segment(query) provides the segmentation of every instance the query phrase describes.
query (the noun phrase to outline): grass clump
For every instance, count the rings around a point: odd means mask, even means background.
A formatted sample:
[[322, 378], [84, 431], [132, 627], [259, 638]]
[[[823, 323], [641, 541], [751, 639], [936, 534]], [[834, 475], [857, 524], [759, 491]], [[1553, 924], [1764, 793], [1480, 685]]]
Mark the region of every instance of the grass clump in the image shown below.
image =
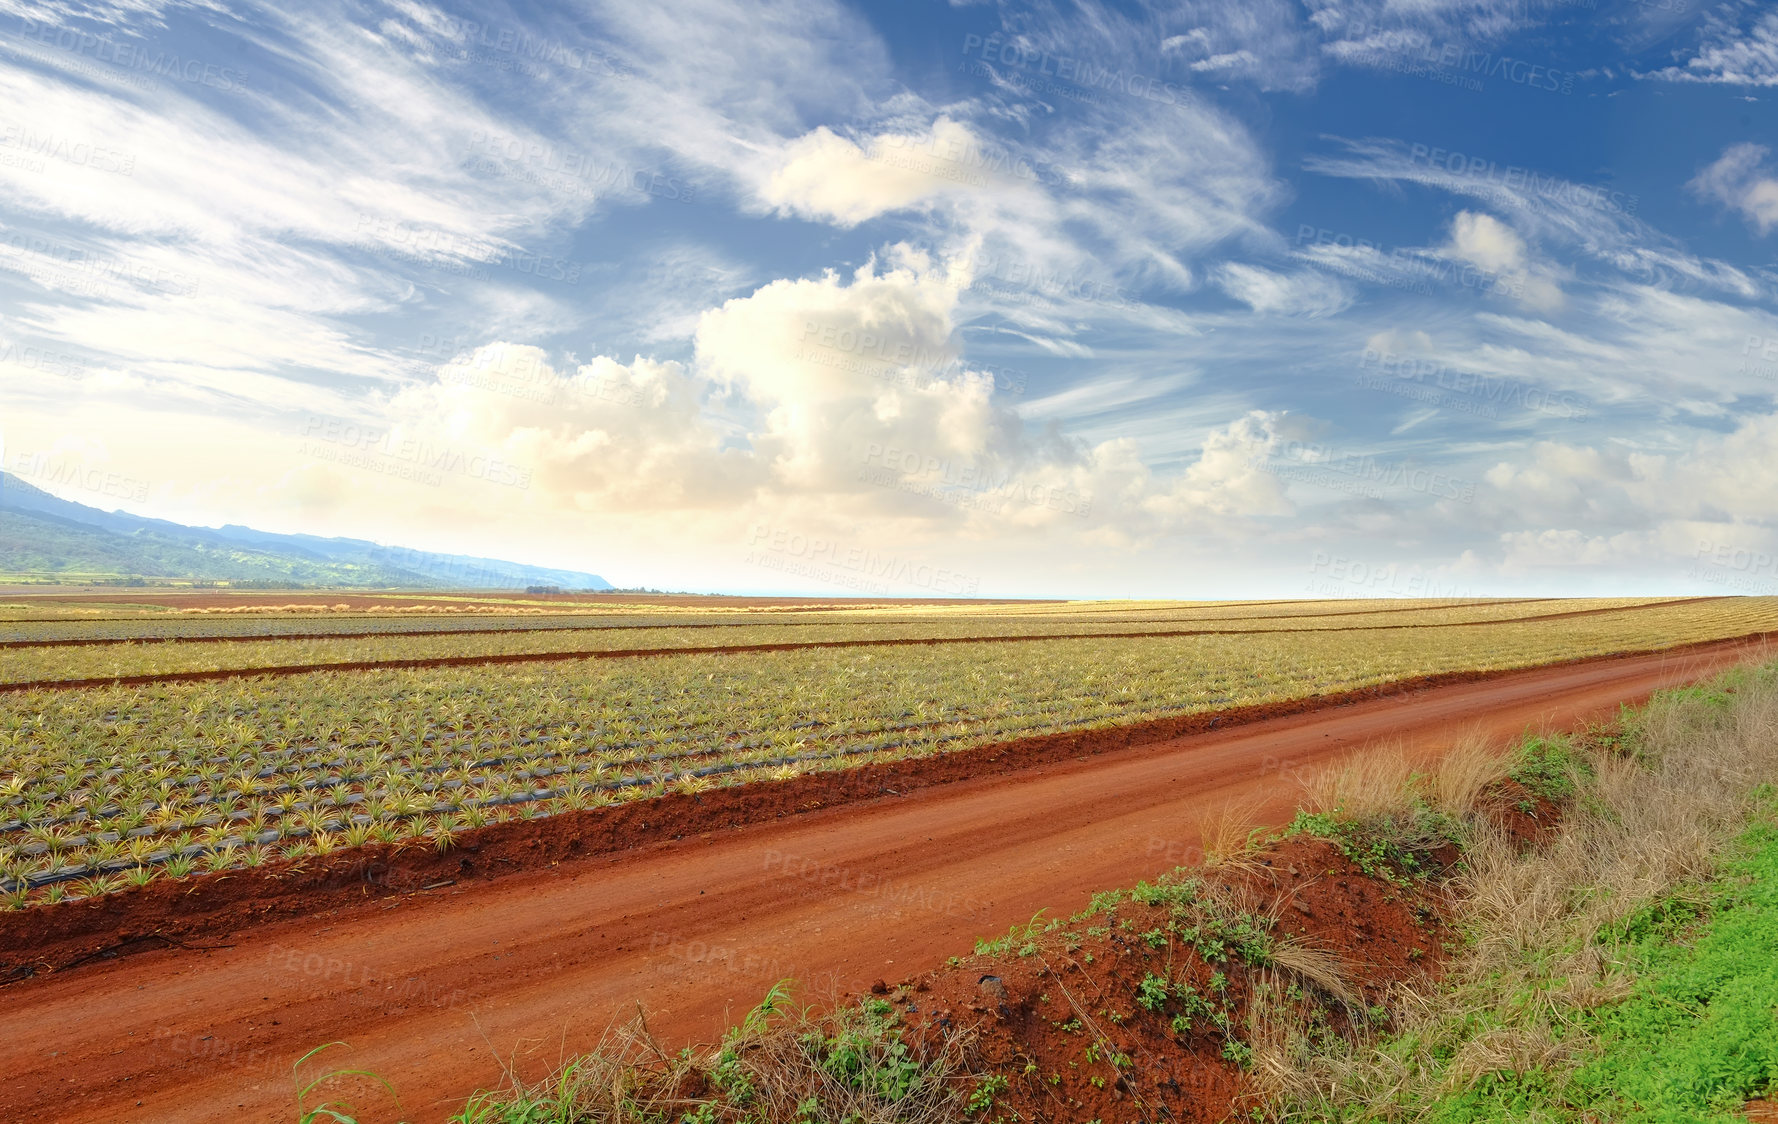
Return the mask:
[[1429, 802], [1411, 783], [1400, 790], [1394, 803], [1386, 808], [1374, 808], [1361, 815], [1340, 803], [1314, 810], [1301, 809], [1282, 833], [1282, 838], [1304, 835], [1329, 841], [1367, 876], [1399, 883], [1427, 872], [1433, 853], [1467, 839], [1464, 822]]
[[1398, 883], [1429, 873], [1436, 853], [1467, 845], [1473, 835], [1472, 824], [1484, 795], [1509, 772], [1510, 764], [1477, 735], [1462, 738], [1431, 772], [1421, 770], [1401, 752], [1371, 754], [1308, 781], [1305, 803], [1280, 838], [1304, 835], [1331, 842], [1367, 875]]
[[975, 1073], [969, 1033], [956, 1032], [924, 1052], [904, 1039], [898, 1011], [886, 1000], [870, 998], [819, 1016], [793, 1006], [788, 983], [781, 983], [707, 1056], [688, 1050], [668, 1055], [651, 1036], [641, 1019], [612, 1031], [598, 1047], [539, 1084], [514, 1083], [509, 1091], [477, 1095], [451, 1124], [827, 1124], [937, 1124], [968, 1119], [988, 1109], [1005, 1080]]
[[1585, 755], [1577, 748], [1572, 739], [1561, 736], [1536, 736], [1527, 739], [1515, 749], [1509, 760], [1506, 775], [1536, 796], [1553, 803], [1561, 803], [1573, 797], [1581, 781], [1592, 776], [1592, 769]]

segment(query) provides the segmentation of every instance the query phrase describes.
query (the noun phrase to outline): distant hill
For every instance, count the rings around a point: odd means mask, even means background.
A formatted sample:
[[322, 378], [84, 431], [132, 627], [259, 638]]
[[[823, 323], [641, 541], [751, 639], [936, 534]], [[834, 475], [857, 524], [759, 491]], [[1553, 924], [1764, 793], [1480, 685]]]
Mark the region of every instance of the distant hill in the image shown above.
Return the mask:
[[352, 539], [269, 533], [238, 525], [202, 528], [96, 508], [57, 498], [8, 473], [0, 472], [0, 572], [92, 578], [168, 578], [333, 587], [402, 588], [518, 588], [534, 585], [558, 586], [566, 590], [609, 590], [612, 585], [597, 575], [478, 557], [427, 552]]

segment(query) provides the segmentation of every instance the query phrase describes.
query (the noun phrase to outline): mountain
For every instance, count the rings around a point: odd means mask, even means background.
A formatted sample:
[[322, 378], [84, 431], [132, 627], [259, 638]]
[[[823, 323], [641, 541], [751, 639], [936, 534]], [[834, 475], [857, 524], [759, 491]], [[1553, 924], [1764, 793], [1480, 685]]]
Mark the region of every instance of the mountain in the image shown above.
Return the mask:
[[0, 573], [97, 578], [170, 578], [327, 587], [509, 589], [541, 584], [576, 590], [613, 588], [598, 575], [479, 557], [428, 552], [353, 539], [269, 533], [238, 525], [203, 528], [92, 507], [52, 496], [8, 472], [0, 472]]

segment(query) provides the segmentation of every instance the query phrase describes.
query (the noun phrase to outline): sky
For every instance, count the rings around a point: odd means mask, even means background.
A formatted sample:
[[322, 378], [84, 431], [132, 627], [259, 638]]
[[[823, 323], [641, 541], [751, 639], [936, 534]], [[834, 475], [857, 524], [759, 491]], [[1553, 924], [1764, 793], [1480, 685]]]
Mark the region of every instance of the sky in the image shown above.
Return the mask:
[[342, 536], [596, 572], [622, 587], [825, 595], [1167, 598], [1778, 593], [1778, 5], [1729, 0], [1269, 0], [1004, 3], [926, 0], [561, 0], [551, 4], [0, 0], [0, 427], [5, 468], [66, 499], [189, 523]]

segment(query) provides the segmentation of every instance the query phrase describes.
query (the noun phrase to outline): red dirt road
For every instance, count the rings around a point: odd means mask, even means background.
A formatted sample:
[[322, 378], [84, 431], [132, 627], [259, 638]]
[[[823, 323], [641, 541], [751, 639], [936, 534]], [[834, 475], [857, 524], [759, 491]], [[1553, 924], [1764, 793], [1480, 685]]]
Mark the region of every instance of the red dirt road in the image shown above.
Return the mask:
[[[1437, 688], [953, 784], [513, 876], [264, 925], [215, 941], [221, 948], [156, 950], [0, 988], [0, 1121], [294, 1121], [290, 1063], [313, 1045], [345, 1039], [333, 1063], [378, 1071], [403, 1094], [403, 1120], [441, 1121], [474, 1089], [498, 1084], [502, 1060], [537, 1078], [565, 1054], [591, 1046], [608, 1023], [646, 1005], [651, 1028], [670, 1044], [710, 1039], [779, 977], [795, 976], [828, 995], [918, 973], [1045, 907], [1072, 912], [1093, 890], [1126, 884], [1192, 858], [1198, 820], [1234, 800], [1257, 802], [1263, 819], [1283, 819], [1298, 800], [1292, 773], [1386, 741], [1434, 754], [1467, 728], [1504, 740], [1529, 728], [1573, 726], [1666, 687], [1769, 652], [1764, 644], [1727, 644], [1705, 651], [1611, 659]], [[372, 1120], [397, 1119], [387, 1098]]]

